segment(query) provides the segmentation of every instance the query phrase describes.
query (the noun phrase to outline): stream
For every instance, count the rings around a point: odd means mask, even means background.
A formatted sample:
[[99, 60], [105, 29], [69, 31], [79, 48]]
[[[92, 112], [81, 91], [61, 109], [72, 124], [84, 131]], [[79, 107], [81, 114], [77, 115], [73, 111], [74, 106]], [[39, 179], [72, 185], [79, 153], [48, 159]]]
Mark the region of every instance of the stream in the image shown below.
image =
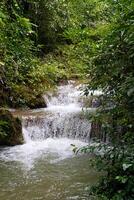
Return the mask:
[[[23, 133], [25, 144], [12, 147], [8, 147], [0, 148], [0, 200], [90, 200], [89, 192], [89, 187], [90, 187], [97, 182], [99, 176], [93, 168], [91, 168], [88, 155], [79, 154], [75, 155], [73, 152], [73, 147], [71, 144], [75, 145], [80, 148], [80, 147], [88, 145], [90, 138], [91, 123], [86, 118], [84, 113], [82, 91], [81, 92], [82, 85], [78, 85], [71, 81], [66, 85], [59, 86], [56, 94], [49, 93], [48, 95], [44, 97], [47, 101], [48, 107], [40, 109], [23, 111], [17, 110], [12, 111], [15, 116], [19, 116], [22, 120], [23, 129]], [[94, 108], [88, 108], [88, 112], [93, 112]]]

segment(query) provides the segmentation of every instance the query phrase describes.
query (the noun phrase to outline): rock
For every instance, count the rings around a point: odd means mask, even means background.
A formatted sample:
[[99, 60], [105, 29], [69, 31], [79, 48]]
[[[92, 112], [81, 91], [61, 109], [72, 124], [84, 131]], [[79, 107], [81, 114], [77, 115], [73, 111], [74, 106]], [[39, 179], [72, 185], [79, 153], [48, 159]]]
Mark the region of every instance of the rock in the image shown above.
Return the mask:
[[99, 99], [96, 98], [92, 100], [92, 107], [95, 108], [99, 107], [100, 105], [101, 104]]
[[16, 145], [23, 144], [24, 140], [23, 141], [22, 128], [21, 121], [17, 118], [13, 117], [11, 113], [7, 110], [4, 109], [0, 109], [0, 145], [5, 145], [12, 146]]
[[27, 102], [27, 106], [32, 109], [41, 108], [46, 108], [47, 106], [47, 105], [44, 99], [41, 95], [39, 95], [34, 98], [32, 98]]
[[63, 78], [58, 80], [58, 84], [59, 86], [62, 85], [67, 85], [68, 83], [68, 81], [66, 77]]

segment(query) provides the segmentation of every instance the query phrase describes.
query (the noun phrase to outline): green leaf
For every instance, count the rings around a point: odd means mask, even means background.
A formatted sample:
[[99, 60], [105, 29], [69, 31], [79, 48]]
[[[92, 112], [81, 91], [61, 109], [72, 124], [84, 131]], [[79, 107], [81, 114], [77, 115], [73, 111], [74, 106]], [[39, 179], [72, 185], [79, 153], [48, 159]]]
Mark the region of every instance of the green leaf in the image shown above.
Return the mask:
[[124, 171], [125, 171], [130, 167], [133, 165], [131, 164], [124, 163], [122, 166]]

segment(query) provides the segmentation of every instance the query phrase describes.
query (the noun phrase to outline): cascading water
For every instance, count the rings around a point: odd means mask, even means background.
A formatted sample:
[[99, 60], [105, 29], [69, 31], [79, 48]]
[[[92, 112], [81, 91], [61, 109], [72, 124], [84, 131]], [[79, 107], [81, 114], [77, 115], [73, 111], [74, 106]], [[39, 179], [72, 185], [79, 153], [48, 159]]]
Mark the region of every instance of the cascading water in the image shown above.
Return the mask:
[[1, 175], [0, 184], [0, 200], [74, 200], [90, 200], [86, 187], [91, 185], [97, 181], [97, 174], [93, 169], [89, 168], [88, 157], [85, 155], [74, 155], [72, 143], [78, 147], [81, 147], [87, 145], [89, 141], [90, 135], [91, 124], [84, 115], [83, 110], [83, 100], [80, 88], [83, 86], [77, 85], [72, 81], [67, 85], [59, 86], [56, 95], [50, 94], [44, 97], [47, 100], [48, 106], [47, 108], [21, 112], [16, 110], [14, 114], [22, 118], [24, 140], [25, 138], [25, 144], [13, 147], [0, 148], [0, 171]]
[[53, 116], [47, 115], [49, 116], [45, 116], [45, 118], [31, 118], [25, 119], [24, 123], [23, 121], [24, 128], [25, 140], [26, 142], [30, 140], [35, 141], [39, 140], [41, 141], [46, 139], [47, 138], [66, 138], [79, 139], [82, 141], [88, 141], [90, 136], [90, 130], [91, 126], [88, 120], [82, 118], [79, 113], [77, 114], [71, 113], [67, 115], [66, 113], [54, 113]]
[[41, 141], [46, 139], [47, 138], [64, 138], [79, 139], [82, 141], [88, 142], [90, 137], [90, 135], [91, 123], [85, 117], [82, 110], [82, 99], [81, 92], [80, 88], [83, 86], [79, 85], [75, 87], [73, 82], [71, 82], [67, 85], [58, 87], [57, 95], [53, 97], [51, 93], [47, 98], [46, 97], [48, 105], [47, 109], [44, 109], [44, 116], [40, 116], [36, 117], [31, 116], [23, 118], [23, 129], [24, 137], [26, 142], [33, 141]]

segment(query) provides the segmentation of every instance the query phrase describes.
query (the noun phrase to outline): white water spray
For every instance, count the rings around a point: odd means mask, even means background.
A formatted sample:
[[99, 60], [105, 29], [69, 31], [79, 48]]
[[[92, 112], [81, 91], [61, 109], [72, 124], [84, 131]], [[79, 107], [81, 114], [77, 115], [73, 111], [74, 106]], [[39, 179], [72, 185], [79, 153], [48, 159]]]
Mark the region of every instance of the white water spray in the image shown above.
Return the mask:
[[30, 115], [23, 117], [22, 115], [23, 133], [26, 144], [18, 146], [5, 148], [0, 155], [0, 160], [9, 161], [14, 161], [21, 162], [29, 168], [33, 167], [35, 162], [42, 157], [50, 157], [49, 154], [53, 155], [49, 161], [52, 162], [58, 162], [63, 159], [67, 158], [74, 155], [72, 149], [73, 151], [72, 143], [78, 147], [86, 146], [89, 140], [90, 136], [91, 123], [85, 118], [82, 109], [82, 93], [80, 89], [82, 85], [76, 86], [74, 82], [69, 82], [69, 84], [64, 86], [59, 86], [58, 90], [56, 95], [50, 94], [47, 97], [48, 107], [43, 109], [33, 110]]
[[47, 100], [48, 106], [44, 111], [45, 115], [36, 117], [30, 116], [23, 119], [23, 127], [24, 137], [26, 142], [33, 141], [42, 141], [48, 138], [63, 138], [78, 139], [82, 141], [87, 142], [89, 141], [90, 135], [91, 123], [85, 117], [82, 110], [82, 94], [81, 96], [82, 91], [79, 89], [83, 86], [79, 85], [74, 87], [74, 82], [71, 82], [67, 85], [58, 87], [58, 90], [56, 95], [50, 94], [48, 95]]

